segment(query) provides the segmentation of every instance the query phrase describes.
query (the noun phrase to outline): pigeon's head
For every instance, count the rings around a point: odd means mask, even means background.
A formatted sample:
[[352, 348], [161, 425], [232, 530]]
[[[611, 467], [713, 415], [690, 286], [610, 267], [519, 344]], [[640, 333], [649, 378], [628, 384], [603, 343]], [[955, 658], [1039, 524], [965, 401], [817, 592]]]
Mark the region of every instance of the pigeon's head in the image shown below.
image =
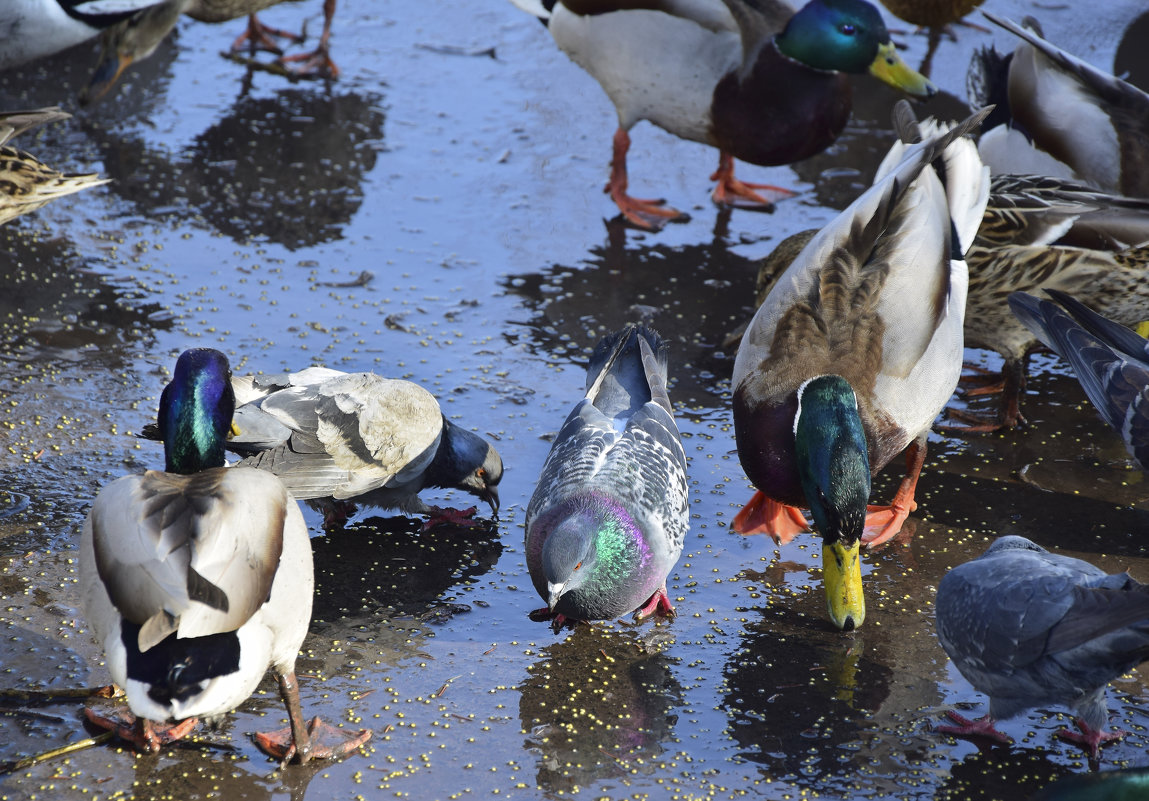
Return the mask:
[[592, 620], [613, 618], [633, 610], [652, 593], [654, 588], [646, 588], [646, 566], [652, 564], [651, 552], [637, 523], [623, 507], [604, 497], [593, 495], [573, 500], [553, 517], [553, 525], [542, 546], [541, 565], [545, 587], [544, 597], [551, 611], [573, 619]]
[[452, 424], [444, 418], [444, 439], [429, 474], [433, 486], [462, 489], [489, 503], [493, 514], [497, 514], [499, 507], [498, 485], [502, 479], [503, 469], [501, 457], [492, 445], [480, 436]]

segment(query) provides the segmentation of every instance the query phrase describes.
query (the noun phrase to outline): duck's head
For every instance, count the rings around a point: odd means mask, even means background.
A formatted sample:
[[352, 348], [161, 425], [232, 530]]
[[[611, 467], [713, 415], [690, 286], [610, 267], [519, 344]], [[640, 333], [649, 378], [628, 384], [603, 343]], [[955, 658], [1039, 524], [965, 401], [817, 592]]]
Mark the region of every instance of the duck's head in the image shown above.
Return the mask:
[[867, 444], [854, 391], [846, 380], [836, 375], [823, 375], [808, 380], [800, 387], [794, 429], [796, 455], [800, 481], [817, 529], [823, 540], [823, 572], [830, 617], [840, 629], [851, 630], [861, 625], [865, 617], [865, 605], [862, 590], [860, 562], [860, 540], [864, 528], [871, 483]]
[[167, 472], [189, 474], [224, 465], [224, 444], [232, 425], [235, 401], [228, 358], [222, 353], [209, 347], [186, 350], [178, 359], [173, 377], [161, 395], [158, 422], [159, 431], [165, 446]]
[[812, 0], [790, 19], [786, 28], [774, 38], [778, 49], [786, 56], [818, 70], [858, 74], [868, 72], [884, 82], [913, 96], [925, 98], [936, 94], [937, 88], [926, 78], [909, 67], [898, 54], [879, 11], [865, 0]]
[[88, 85], [81, 93], [80, 102], [84, 105], [97, 101], [110, 90], [127, 67], [150, 56], [175, 26], [188, 4], [187, 0], [164, 0], [141, 10], [105, 30], [102, 36], [100, 59]]

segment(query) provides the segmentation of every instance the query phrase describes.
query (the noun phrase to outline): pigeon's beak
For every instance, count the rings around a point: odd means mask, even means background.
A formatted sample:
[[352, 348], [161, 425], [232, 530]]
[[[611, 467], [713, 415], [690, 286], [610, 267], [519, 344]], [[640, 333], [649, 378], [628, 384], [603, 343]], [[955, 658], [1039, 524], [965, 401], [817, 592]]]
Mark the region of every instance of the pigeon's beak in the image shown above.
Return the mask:
[[488, 486], [481, 492], [479, 497], [490, 505], [493, 515], [497, 517], [499, 509], [500, 503], [497, 487], [492, 486]]
[[548, 582], [548, 597], [547, 601], [549, 610], [553, 612], [564, 591], [565, 587], [565, 583], [552, 583]]

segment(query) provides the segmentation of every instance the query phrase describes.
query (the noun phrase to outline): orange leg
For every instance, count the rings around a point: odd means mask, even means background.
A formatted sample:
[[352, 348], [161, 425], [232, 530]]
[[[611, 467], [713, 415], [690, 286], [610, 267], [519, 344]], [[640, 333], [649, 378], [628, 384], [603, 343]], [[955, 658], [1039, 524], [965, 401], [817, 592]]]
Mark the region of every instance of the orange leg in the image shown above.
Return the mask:
[[664, 583], [651, 597], [643, 606], [636, 611], [635, 616], [635, 620], [642, 620], [654, 614], [660, 617], [664, 617], [671, 618], [675, 616], [675, 610], [668, 597]]
[[302, 713], [296, 676], [292, 673], [277, 676], [281, 695], [287, 708], [290, 724], [288, 728], [268, 733], [257, 733], [254, 738], [257, 745], [263, 752], [285, 764], [289, 762], [304, 764], [311, 759], [339, 757], [356, 749], [368, 741], [372, 735], [371, 730], [365, 729], [353, 733], [335, 728], [315, 717], [305, 726]]
[[198, 722], [197, 718], [189, 718], [174, 724], [161, 724], [142, 718], [138, 718], [125, 708], [115, 710], [108, 715], [104, 715], [91, 708], [85, 708], [84, 713], [87, 719], [98, 727], [112, 731], [120, 738], [132, 744], [139, 752], [151, 754], [158, 753], [162, 747], [186, 736], [194, 729]]
[[614, 136], [610, 178], [605, 189], [626, 219], [635, 226], [644, 230], [655, 231], [659, 230], [668, 222], [684, 222], [689, 220], [689, 216], [667, 205], [665, 200], [641, 199], [632, 197], [627, 193], [628, 183], [626, 160], [630, 144], [629, 133], [624, 129], [619, 127]]
[[745, 535], [764, 533], [769, 534], [777, 544], [787, 544], [796, 534], [810, 530], [809, 526], [799, 509], [777, 502], [758, 490], [751, 500], [735, 517], [731, 527], [735, 532]]
[[297, 34], [268, 26], [259, 21], [256, 14], [249, 14], [247, 29], [235, 39], [231, 47], [232, 52], [237, 52], [247, 47], [257, 50], [281, 55], [282, 51], [276, 39], [285, 39], [292, 42], [303, 42], [303, 37]]
[[310, 53], [298, 54], [282, 57], [277, 61], [285, 66], [290, 63], [297, 65], [293, 71], [298, 75], [304, 75], [325, 77], [333, 79], [338, 78], [340, 71], [329, 56], [329, 41], [333, 16], [335, 12], [336, 0], [324, 0], [324, 22], [323, 29], [317, 48]]
[[870, 547], [885, 543], [899, 533], [905, 520], [917, 507], [914, 497], [916, 486], [926, 455], [926, 441], [924, 436], [910, 444], [906, 451], [906, 474], [901, 483], [893, 500], [889, 506], [867, 505], [866, 528], [861, 541]]
[[[720, 151], [719, 168], [710, 176], [710, 180], [719, 182], [712, 193], [712, 199], [715, 204], [722, 206], [773, 208], [774, 201], [794, 196], [796, 193], [787, 189], [767, 184], [750, 183], [742, 181], [734, 177], [734, 157], [724, 151]], [[755, 190], [761, 190], [771, 193], [774, 197], [768, 198]]]

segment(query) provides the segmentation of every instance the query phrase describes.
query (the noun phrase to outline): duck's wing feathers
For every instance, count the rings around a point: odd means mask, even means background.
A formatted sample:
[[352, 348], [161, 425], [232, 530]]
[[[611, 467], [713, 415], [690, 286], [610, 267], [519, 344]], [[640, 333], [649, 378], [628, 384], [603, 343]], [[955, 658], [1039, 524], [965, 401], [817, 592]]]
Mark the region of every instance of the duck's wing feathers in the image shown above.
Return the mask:
[[274, 476], [256, 470], [219, 468], [188, 476], [153, 471], [115, 481], [96, 498], [89, 519], [98, 574], [120, 616], [141, 626], [139, 647], [144, 652], [174, 631], [181, 637], [193, 637], [238, 630], [267, 600], [282, 554], [287, 504], [295, 503]]
[[1109, 189], [1142, 196], [1149, 192], [1146, 181], [1149, 146], [1149, 95], [1128, 83], [1089, 64], [1051, 44], [1038, 33], [1039, 25], [1027, 18], [1024, 26], [983, 11], [987, 18], [1021, 38], [1026, 43], [1015, 50], [1009, 76], [1011, 113], [1016, 122], [1037, 141], [1041, 148], [1071, 167], [1078, 176]]
[[1042, 175], [997, 174], [993, 176], [989, 201], [975, 242], [982, 247], [1069, 245], [1114, 251], [1149, 242], [1149, 200], [1128, 197], [1097, 189], [1079, 182]]
[[[959, 299], [964, 306], [964, 263], [956, 287], [953, 282], [955, 249], [951, 246], [951, 218], [944, 186], [936, 179], [916, 181], [923, 170], [984, 116], [984, 111], [951, 130], [915, 145], [899, 144], [875, 185], [817, 234], [781, 277], [752, 320], [735, 360], [734, 379], [737, 387], [753, 369], [762, 384], [757, 394], [780, 397], [795, 390], [805, 378], [824, 373], [841, 373], [861, 395], [871, 392], [880, 372], [896, 379], [909, 375], [920, 363], [942, 320], [954, 313], [960, 328]], [[988, 195], [988, 175], [973, 156], [972, 165], [949, 177], [954, 181], [967, 180], [977, 185], [975, 197]], [[982, 210], [972, 204], [962, 212], [961, 229], [975, 229]], [[905, 317], [909, 308], [917, 316], [911, 325]], [[924, 230], [938, 230], [938, 237], [922, 236]], [[961, 146], [973, 154], [971, 142]]]

